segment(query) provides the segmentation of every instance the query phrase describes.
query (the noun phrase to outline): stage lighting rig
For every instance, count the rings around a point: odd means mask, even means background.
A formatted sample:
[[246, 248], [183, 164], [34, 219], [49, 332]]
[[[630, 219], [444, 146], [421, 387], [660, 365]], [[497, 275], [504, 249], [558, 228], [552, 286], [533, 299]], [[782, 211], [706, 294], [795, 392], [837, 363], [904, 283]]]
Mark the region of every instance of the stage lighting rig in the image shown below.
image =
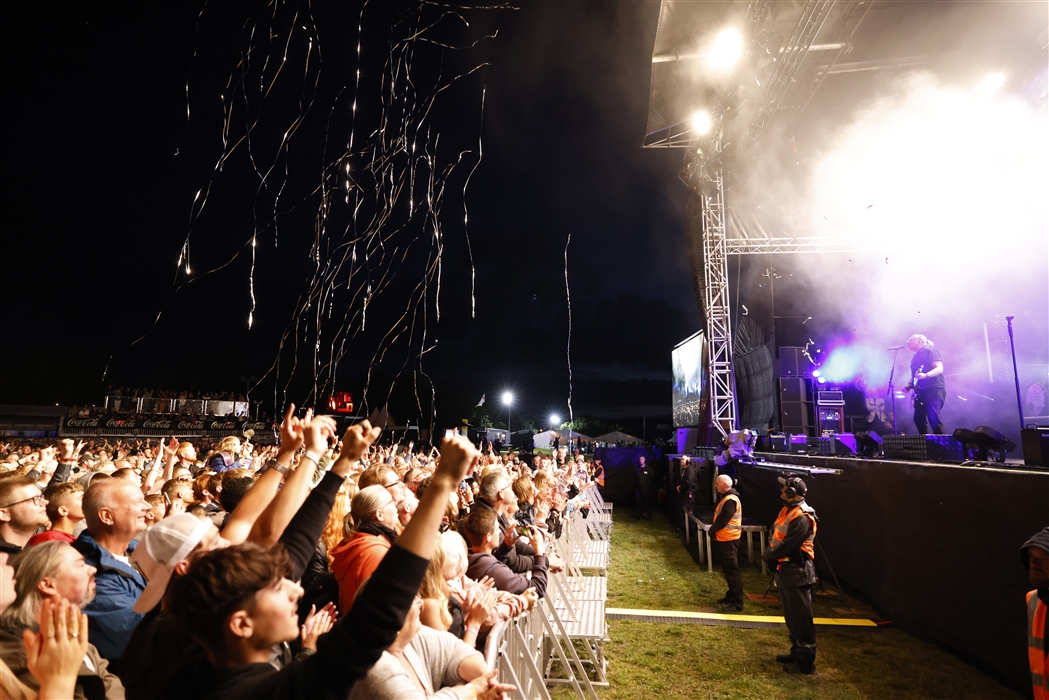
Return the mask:
[[704, 64], [715, 72], [724, 74], [730, 72], [735, 68], [743, 54], [744, 44], [743, 38], [739, 31], [733, 28], [726, 28], [717, 34], [704, 56]]
[[706, 111], [701, 110], [696, 112], [692, 118], [692, 123], [693, 131], [699, 135], [706, 134], [711, 130], [712, 122], [710, 114]]

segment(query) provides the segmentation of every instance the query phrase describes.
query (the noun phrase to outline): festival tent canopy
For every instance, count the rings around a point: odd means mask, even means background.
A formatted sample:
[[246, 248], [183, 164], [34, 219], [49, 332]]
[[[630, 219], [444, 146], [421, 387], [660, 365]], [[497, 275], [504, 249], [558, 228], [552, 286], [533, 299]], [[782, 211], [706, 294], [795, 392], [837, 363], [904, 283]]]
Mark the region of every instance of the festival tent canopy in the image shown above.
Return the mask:
[[618, 430], [592, 438], [596, 442], [631, 444], [631, 443], [640, 444], [643, 442], [641, 439]]

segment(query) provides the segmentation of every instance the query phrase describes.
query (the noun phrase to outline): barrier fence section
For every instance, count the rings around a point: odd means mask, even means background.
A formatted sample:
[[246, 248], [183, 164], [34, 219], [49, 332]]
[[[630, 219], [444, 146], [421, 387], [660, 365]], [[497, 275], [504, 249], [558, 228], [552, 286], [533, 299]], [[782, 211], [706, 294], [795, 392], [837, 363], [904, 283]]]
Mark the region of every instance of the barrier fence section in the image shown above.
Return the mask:
[[569, 685], [578, 697], [597, 700], [596, 687], [608, 687], [604, 647], [608, 641], [605, 608], [607, 597], [607, 568], [609, 560], [612, 504], [604, 501], [595, 485], [590, 485], [583, 496], [592, 503], [586, 515], [577, 510], [564, 514], [561, 537], [550, 542], [550, 549], [565, 561], [564, 571], [549, 574], [546, 593], [534, 610], [512, 619], [501, 622], [490, 631], [485, 648], [485, 657], [490, 667], [498, 670], [500, 680], [518, 687], [512, 695], [516, 700], [550, 699], [548, 685]]

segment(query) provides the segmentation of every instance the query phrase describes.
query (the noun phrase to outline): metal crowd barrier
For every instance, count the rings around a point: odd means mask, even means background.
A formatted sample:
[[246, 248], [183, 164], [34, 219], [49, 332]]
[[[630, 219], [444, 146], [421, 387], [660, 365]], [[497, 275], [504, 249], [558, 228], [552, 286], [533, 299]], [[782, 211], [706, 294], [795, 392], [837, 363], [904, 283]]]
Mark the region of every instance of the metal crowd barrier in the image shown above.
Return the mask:
[[[605, 609], [607, 597], [607, 580], [605, 576], [610, 547], [607, 529], [588, 527], [585, 521], [604, 508], [592, 500], [593, 507], [587, 519], [578, 511], [567, 518], [560, 538], [550, 543], [551, 549], [565, 560], [565, 571], [549, 574], [546, 594], [533, 611], [498, 624], [490, 631], [485, 648], [486, 662], [497, 670], [501, 681], [514, 684], [518, 689], [511, 696], [517, 700], [550, 699], [548, 686], [567, 685], [572, 687], [577, 697], [598, 700], [595, 688], [608, 686], [604, 646], [608, 642]], [[603, 565], [593, 568], [594, 560], [603, 558]], [[596, 575], [584, 575], [584, 570], [593, 571]]]

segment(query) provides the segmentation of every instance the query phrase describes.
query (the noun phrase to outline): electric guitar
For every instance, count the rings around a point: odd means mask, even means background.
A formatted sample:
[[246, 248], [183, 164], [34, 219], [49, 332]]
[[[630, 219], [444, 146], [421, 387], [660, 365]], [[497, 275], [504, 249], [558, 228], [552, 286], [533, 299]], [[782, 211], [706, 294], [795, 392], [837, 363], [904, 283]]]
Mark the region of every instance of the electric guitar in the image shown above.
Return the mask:
[[917, 381], [917, 374], [924, 372], [924, 365], [921, 365], [914, 373], [910, 382], [906, 385], [905, 389], [911, 392], [910, 403], [911, 407], [913, 408], [918, 395]]

